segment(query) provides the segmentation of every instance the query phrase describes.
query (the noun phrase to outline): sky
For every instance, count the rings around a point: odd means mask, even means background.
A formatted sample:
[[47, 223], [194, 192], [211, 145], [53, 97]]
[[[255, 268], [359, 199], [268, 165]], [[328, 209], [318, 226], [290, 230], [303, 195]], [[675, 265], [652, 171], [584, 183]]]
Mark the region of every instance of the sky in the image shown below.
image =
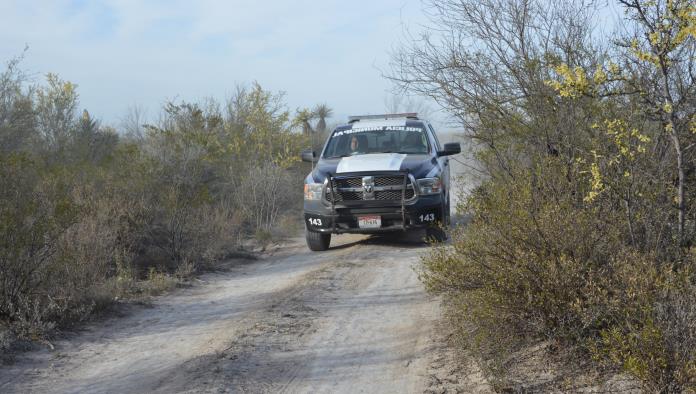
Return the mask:
[[130, 107], [141, 107], [151, 119], [156, 117], [166, 100], [199, 101], [209, 97], [223, 100], [234, 92], [236, 86], [257, 81], [265, 90], [286, 92], [286, 103], [291, 110], [325, 103], [335, 110], [332, 122], [344, 121], [348, 115], [383, 112], [392, 85], [381, 76], [388, 68], [390, 52], [404, 39], [406, 29], [413, 31], [426, 22], [420, 0], [343, 1], [329, 0], [262, 1], [228, 0], [0, 0], [0, 62], [4, 63], [28, 49], [20, 66], [38, 83], [50, 72], [78, 85], [80, 106], [107, 124], [117, 126]]

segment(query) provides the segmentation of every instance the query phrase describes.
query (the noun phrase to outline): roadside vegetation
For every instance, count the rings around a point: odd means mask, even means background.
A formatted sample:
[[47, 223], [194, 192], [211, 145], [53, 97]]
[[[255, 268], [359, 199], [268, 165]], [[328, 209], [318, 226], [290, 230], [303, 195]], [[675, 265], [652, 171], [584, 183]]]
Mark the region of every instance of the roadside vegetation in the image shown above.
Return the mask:
[[574, 356], [591, 363], [598, 370], [621, 372], [640, 383], [646, 392], [696, 392], [696, 101], [696, 4], [688, 0], [619, 0], [615, 4], [623, 21], [614, 26], [602, 5], [591, 2], [524, 0], [429, 0], [427, 5], [433, 19], [432, 28], [393, 55], [392, 80], [408, 91], [433, 97], [461, 124], [475, 147], [481, 183], [458, 209], [473, 216], [468, 227], [454, 230], [452, 247], [438, 248], [424, 260], [423, 279], [431, 291], [443, 295], [460, 345], [477, 355], [498, 390], [521, 390], [507, 377], [512, 353], [535, 344], [550, 343], [550, 349], [571, 349]]
[[[80, 112], [76, 85], [49, 73], [44, 82], [34, 83], [22, 72], [20, 58], [10, 61], [0, 75], [0, 349], [14, 338], [38, 340], [58, 326], [76, 323], [118, 299], [158, 293], [240, 251], [252, 241], [264, 243], [297, 227], [301, 200], [301, 180], [309, 169], [299, 162], [299, 152], [310, 144], [310, 134], [300, 132], [305, 121], [291, 114], [280, 94], [267, 91], [257, 84], [238, 89], [225, 103], [209, 100], [197, 103], [167, 102], [157, 122], [143, 126], [140, 112], [133, 110], [120, 130], [102, 124], [85, 110]], [[332, 111], [324, 105], [316, 117], [324, 122]]]

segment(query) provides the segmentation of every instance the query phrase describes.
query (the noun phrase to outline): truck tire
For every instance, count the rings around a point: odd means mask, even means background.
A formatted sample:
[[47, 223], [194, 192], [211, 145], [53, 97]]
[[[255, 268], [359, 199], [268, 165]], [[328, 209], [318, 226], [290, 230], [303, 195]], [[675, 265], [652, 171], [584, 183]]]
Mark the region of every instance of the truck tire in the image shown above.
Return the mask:
[[449, 224], [449, 203], [443, 202], [441, 209], [441, 214], [434, 226], [429, 226], [426, 231], [426, 237], [429, 242], [441, 243], [447, 240], [447, 234], [445, 229]]
[[451, 224], [451, 212], [450, 203], [448, 202], [445, 209], [445, 223], [448, 228]]
[[427, 241], [432, 242], [440, 243], [446, 241], [448, 237], [446, 231], [442, 227], [436, 226], [426, 228], [426, 237]]
[[449, 194], [446, 194], [444, 207], [443, 208], [443, 217], [441, 222], [442, 222], [444, 226], [449, 226], [451, 223], [451, 218], [450, 203]]
[[329, 247], [331, 238], [331, 234], [327, 234], [309, 231], [310, 230], [305, 230], [306, 240], [308, 246], [310, 250], [315, 251], [326, 251]]

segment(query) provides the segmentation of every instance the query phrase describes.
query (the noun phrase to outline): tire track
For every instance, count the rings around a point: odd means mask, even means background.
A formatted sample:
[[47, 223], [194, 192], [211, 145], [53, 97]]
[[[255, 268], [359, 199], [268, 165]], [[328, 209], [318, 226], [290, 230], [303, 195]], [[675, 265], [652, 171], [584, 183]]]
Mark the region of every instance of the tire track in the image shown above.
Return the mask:
[[56, 343], [56, 349], [27, 353], [18, 357], [16, 364], [0, 368], [0, 387], [3, 392], [133, 393], [144, 392], [174, 393], [179, 392], [339, 392], [424, 392], [433, 373], [432, 360], [438, 356], [433, 352], [434, 325], [439, 316], [439, 302], [426, 295], [414, 269], [420, 254], [427, 250], [417, 237], [409, 240], [400, 234], [395, 237], [336, 236], [331, 250], [320, 253], [308, 252], [300, 239], [263, 260], [238, 267], [227, 273], [206, 275], [201, 278], [205, 285], [181, 290], [157, 300], [151, 309], [135, 307], [127, 316], [92, 325], [82, 331]]

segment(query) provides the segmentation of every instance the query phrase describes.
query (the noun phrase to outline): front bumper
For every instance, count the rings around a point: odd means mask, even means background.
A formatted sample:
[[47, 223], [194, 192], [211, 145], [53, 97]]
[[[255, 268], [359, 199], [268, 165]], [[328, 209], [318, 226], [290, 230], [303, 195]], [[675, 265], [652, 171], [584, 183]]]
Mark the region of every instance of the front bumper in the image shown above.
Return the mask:
[[[442, 220], [444, 202], [441, 194], [436, 195], [420, 195], [415, 200], [403, 205], [399, 202], [395, 203], [380, 201], [363, 201], [359, 204], [341, 205], [327, 206], [321, 201], [304, 201], [304, 218], [308, 231], [339, 234], [344, 233], [376, 233], [398, 231], [431, 226]], [[381, 219], [381, 228], [360, 228], [358, 224], [358, 217], [363, 215], [379, 215]]]

